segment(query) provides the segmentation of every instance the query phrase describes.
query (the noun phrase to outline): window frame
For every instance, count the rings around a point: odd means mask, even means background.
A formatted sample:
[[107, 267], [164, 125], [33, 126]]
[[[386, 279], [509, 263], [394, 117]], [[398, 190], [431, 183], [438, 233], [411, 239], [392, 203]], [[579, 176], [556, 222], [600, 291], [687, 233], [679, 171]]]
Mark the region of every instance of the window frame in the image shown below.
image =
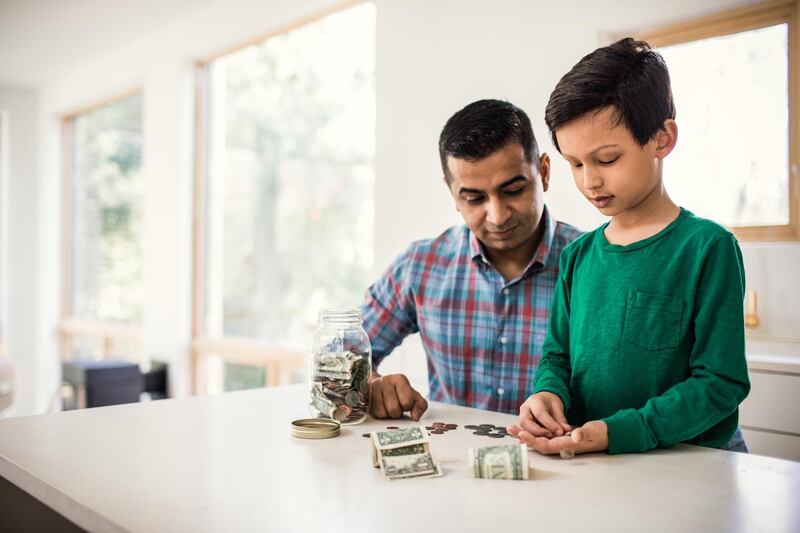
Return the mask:
[[6, 342], [5, 333], [8, 299], [8, 226], [9, 222], [8, 211], [8, 160], [7, 156], [8, 150], [7, 140], [8, 136], [7, 125], [8, 121], [6, 112], [0, 111], [0, 359], [6, 356]]
[[61, 361], [68, 361], [73, 358], [72, 341], [74, 337], [80, 336], [100, 338], [103, 348], [103, 358], [113, 354], [115, 342], [132, 340], [142, 344], [141, 324], [121, 324], [109, 321], [86, 320], [73, 316], [71, 303], [73, 294], [72, 278], [73, 274], [73, 221], [74, 151], [75, 147], [74, 128], [75, 120], [84, 114], [115, 103], [138, 94], [145, 95], [142, 87], [137, 86], [72, 111], [60, 116], [61, 140], [61, 272], [60, 317], [58, 329], [59, 345], [59, 353]]
[[275, 29], [209, 55], [195, 63], [195, 109], [194, 174], [192, 241], [192, 307], [190, 357], [191, 392], [196, 395], [206, 393], [205, 372], [210, 357], [217, 356], [226, 362], [263, 367], [266, 374], [265, 382], [269, 386], [278, 385], [292, 372], [305, 366], [305, 357], [303, 353], [287, 350], [259, 339], [226, 335], [210, 336], [206, 327], [206, 305], [205, 296], [207, 217], [207, 167], [209, 95], [210, 68], [213, 61], [227, 55], [318, 21], [328, 16], [370, 1], [366, 0], [346, 0], [298, 19]]
[[751, 5], [669, 25], [635, 34], [636, 39], [645, 41], [655, 48], [691, 42], [708, 38], [723, 36], [785, 23], [787, 27], [789, 128], [788, 192], [789, 212], [789, 223], [784, 225], [742, 226], [729, 228], [741, 242], [800, 241], [800, 173], [798, 162], [800, 158], [800, 89], [798, 61], [800, 57], [800, 42], [798, 38], [798, 28], [800, 17], [797, 0], [781, 0]]

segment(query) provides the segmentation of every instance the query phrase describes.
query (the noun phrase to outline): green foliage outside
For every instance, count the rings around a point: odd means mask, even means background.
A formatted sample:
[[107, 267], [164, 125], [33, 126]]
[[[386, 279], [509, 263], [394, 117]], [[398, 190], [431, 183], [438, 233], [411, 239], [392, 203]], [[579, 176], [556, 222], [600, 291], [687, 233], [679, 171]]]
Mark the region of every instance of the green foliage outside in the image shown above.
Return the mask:
[[142, 156], [142, 96], [137, 94], [81, 115], [74, 120], [73, 187], [73, 239], [72, 265], [73, 289], [72, 314], [78, 318], [134, 323], [141, 320], [142, 308], [142, 255], [141, 242], [142, 220], [142, 186], [140, 173]]
[[319, 308], [327, 306], [358, 306], [364, 295], [372, 262], [373, 187], [374, 183], [374, 47], [374, 5], [366, 3], [222, 58], [212, 65], [211, 131], [224, 130], [224, 140], [211, 142], [209, 173], [209, 211], [212, 215], [209, 248], [209, 329], [214, 334], [244, 336], [303, 349], [309, 342]]

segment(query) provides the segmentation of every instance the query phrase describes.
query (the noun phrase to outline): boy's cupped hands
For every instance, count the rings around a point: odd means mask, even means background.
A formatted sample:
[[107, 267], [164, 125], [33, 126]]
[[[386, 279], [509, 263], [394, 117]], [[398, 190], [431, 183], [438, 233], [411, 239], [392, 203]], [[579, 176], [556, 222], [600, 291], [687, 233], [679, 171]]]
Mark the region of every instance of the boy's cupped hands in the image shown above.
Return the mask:
[[608, 429], [606, 423], [602, 421], [591, 421], [578, 428], [573, 428], [568, 423], [564, 414], [563, 402], [557, 395], [549, 392], [540, 392], [529, 397], [520, 408], [519, 424], [508, 426], [508, 432], [533, 449], [543, 454], [556, 454], [568, 448], [577, 454], [608, 450]]

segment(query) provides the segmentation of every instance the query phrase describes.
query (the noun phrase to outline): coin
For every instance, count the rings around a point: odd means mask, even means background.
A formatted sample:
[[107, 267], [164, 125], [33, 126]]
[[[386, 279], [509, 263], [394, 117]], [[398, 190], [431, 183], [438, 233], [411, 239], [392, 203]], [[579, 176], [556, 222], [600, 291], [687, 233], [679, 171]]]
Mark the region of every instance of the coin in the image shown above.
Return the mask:
[[430, 432], [433, 434], [443, 434], [446, 432], [440, 429], [436, 429]]
[[458, 426], [459, 425], [450, 423], [445, 425], [446, 429], [451, 430], [457, 429]]
[[446, 424], [442, 422], [435, 422], [431, 425], [435, 427], [439, 427], [441, 428], [446, 426]]
[[480, 426], [474, 425], [465, 425], [464, 428], [470, 430], [478, 430]]
[[353, 409], [348, 405], [344, 404], [338, 406], [335, 410], [333, 414], [333, 418], [340, 422], [344, 422], [350, 415]]
[[505, 436], [504, 434], [498, 433], [490, 433], [486, 436], [493, 438], [504, 438]]
[[371, 434], [369, 433], [365, 433], [361, 435], [363, 436], [361, 437], [370, 438], [371, 436]]
[[478, 430], [473, 432], [474, 435], [485, 436], [489, 435], [489, 431], [487, 430]]
[[398, 429], [400, 428], [397, 426], [386, 426], [386, 430], [387, 429], [391, 430]]
[[345, 402], [351, 407], [355, 407], [359, 405], [360, 401], [360, 396], [358, 391], [354, 390], [351, 390], [346, 393], [345, 398]]
[[483, 428], [492, 429], [496, 427], [492, 424], [479, 424], [479, 427]]
[[560, 457], [563, 459], [573, 459], [575, 456], [575, 451], [570, 449], [566, 448], [560, 451]]

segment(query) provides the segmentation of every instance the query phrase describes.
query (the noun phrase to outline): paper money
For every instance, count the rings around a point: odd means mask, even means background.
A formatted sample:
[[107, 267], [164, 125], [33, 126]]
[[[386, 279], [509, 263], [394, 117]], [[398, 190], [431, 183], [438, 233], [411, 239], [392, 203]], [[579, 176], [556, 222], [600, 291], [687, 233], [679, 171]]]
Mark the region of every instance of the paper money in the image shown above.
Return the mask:
[[316, 354], [312, 358], [312, 371], [309, 403], [313, 417], [332, 418], [344, 424], [360, 422], [364, 420], [369, 409], [369, 362], [366, 355], [358, 355], [349, 351]]
[[417, 477], [434, 477], [442, 475], [438, 464], [431, 453], [428, 435], [424, 427], [415, 426], [383, 431], [373, 432], [371, 436], [373, 466], [380, 469], [384, 476], [390, 479], [397, 479]]
[[525, 480], [529, 479], [529, 468], [527, 448], [526, 444], [511, 444], [468, 449], [468, 470], [471, 477], [493, 479], [502, 479]]
[[313, 408], [318, 413], [317, 416], [323, 416], [327, 418], [332, 418], [336, 410], [336, 405], [331, 401], [328, 398], [324, 393], [321, 386], [317, 383], [312, 383], [310, 398], [310, 403]]

